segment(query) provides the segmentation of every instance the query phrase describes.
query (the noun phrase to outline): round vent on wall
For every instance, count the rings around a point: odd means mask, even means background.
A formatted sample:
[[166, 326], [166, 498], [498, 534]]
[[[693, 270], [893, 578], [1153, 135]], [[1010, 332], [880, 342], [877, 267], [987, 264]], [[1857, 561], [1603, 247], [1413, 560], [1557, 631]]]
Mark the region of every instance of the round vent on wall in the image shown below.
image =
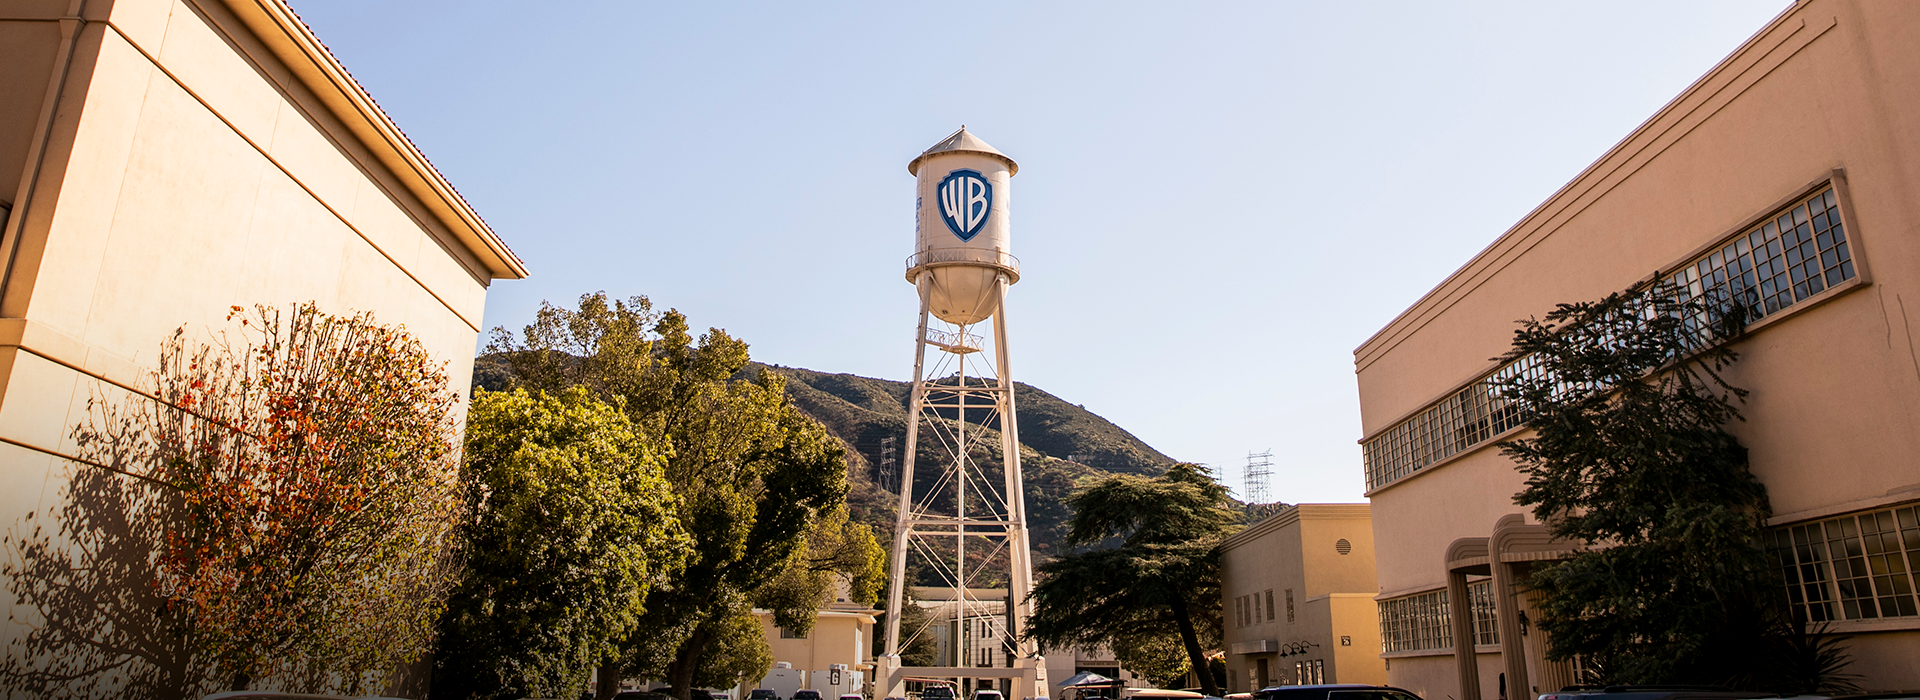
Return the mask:
[[1352, 545], [1349, 540], [1342, 538], [1335, 543], [1335, 550], [1341, 555], [1347, 555], [1351, 553], [1352, 549]]

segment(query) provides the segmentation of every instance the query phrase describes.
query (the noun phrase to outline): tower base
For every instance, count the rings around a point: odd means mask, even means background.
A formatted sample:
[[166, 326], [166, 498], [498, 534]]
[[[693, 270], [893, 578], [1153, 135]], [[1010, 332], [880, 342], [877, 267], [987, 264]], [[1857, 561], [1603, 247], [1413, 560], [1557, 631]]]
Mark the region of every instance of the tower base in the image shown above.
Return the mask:
[[1047, 697], [1050, 693], [1044, 657], [1035, 656], [1019, 659], [1014, 667], [903, 667], [897, 655], [884, 655], [876, 659], [875, 678], [875, 700], [907, 697], [906, 684], [907, 680], [942, 680], [964, 678], [1007, 678], [1010, 686], [1002, 692], [1006, 700], [1028, 700]]

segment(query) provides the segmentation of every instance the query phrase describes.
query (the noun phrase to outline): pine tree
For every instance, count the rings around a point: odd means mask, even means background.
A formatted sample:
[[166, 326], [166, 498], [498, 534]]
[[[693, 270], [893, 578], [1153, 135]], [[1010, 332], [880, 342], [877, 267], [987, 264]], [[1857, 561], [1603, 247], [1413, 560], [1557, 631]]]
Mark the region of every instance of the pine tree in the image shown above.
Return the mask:
[[1774, 590], [1759, 536], [1770, 511], [1765, 490], [1749, 471], [1747, 450], [1724, 426], [1742, 418], [1738, 407], [1748, 392], [1727, 382], [1722, 372], [1739, 358], [1724, 342], [1740, 334], [1743, 307], [1685, 296], [1669, 286], [1616, 294], [1597, 301], [1560, 305], [1543, 319], [1522, 320], [1505, 361], [1534, 364], [1539, 371], [1512, 372], [1498, 386], [1499, 395], [1529, 411], [1529, 436], [1504, 443], [1501, 448], [1529, 478], [1514, 502], [1529, 507], [1556, 537], [1585, 545], [1585, 551], [1536, 569], [1529, 582], [1545, 593], [1537, 625], [1550, 635], [1550, 659], [1582, 658], [1590, 668], [1606, 669], [1611, 682], [1722, 682], [1733, 673], [1726, 664], [1758, 641], [1730, 632], [1761, 612]]

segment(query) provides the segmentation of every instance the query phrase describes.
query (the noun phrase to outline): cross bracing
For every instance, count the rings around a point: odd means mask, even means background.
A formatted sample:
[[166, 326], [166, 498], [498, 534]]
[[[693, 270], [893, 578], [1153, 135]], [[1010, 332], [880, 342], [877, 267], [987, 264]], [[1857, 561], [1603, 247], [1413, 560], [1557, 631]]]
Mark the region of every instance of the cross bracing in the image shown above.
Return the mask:
[[[1014, 388], [1008, 372], [1003, 302], [993, 317], [990, 343], [967, 326], [935, 328], [924, 303], [915, 350], [915, 372], [909, 402], [910, 419], [901, 463], [886, 652], [890, 684], [907, 677], [910, 669], [898, 667], [898, 652], [936, 624], [958, 621], [945, 660], [922, 671], [977, 665], [969, 652], [983, 647], [1003, 650], [1005, 665], [1031, 669], [1021, 677], [1028, 683], [1044, 683], [1044, 667], [1032, 642], [1018, 641], [1030, 607], [1025, 599], [1031, 582], [1029, 545], [1025, 525]], [[901, 629], [899, 616], [906, 587], [918, 583], [943, 592], [945, 598], [919, 601], [941, 611], [913, 629]], [[995, 291], [1004, 303], [1005, 279]]]

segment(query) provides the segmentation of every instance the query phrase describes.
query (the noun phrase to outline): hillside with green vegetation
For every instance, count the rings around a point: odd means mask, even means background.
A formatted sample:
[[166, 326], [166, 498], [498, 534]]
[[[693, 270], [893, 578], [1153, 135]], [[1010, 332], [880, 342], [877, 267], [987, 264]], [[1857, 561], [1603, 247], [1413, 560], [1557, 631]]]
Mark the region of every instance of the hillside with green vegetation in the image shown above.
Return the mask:
[[[1116, 472], [1155, 477], [1175, 462], [1114, 423], [1031, 385], [1015, 383], [1029, 529], [1036, 558], [1046, 560], [1060, 549], [1069, 513], [1065, 499], [1083, 480]], [[852, 488], [847, 501], [854, 517], [884, 533], [891, 532], [897, 496], [880, 486], [885, 440], [893, 437], [896, 463], [904, 456], [909, 382], [752, 363], [737, 376], [752, 377], [765, 370], [785, 377], [787, 393], [797, 407], [820, 422], [847, 445]], [[1001, 477], [1000, 434], [989, 427], [973, 455], [989, 482], [998, 484]], [[499, 357], [483, 356], [475, 361], [473, 386], [497, 391], [507, 386], [510, 373]], [[937, 464], [945, 457], [935, 440], [923, 440], [918, 460], [924, 465]], [[916, 491], [930, 492], [938, 478], [938, 470], [923, 467], [916, 476]], [[984, 411], [968, 416], [975, 423], [987, 416]]]
[[[1037, 388], [1016, 382], [1015, 392], [1022, 449], [1023, 475], [1027, 492], [1028, 524], [1036, 557], [1044, 560], [1057, 551], [1064, 537], [1068, 511], [1065, 498], [1084, 479], [1113, 472], [1152, 476], [1162, 473], [1175, 461], [1104, 418]], [[897, 463], [904, 449], [910, 383], [755, 363], [742, 372], [748, 376], [764, 369], [787, 378], [787, 392], [799, 408], [822, 423], [850, 447], [849, 461], [855, 474], [849, 500], [855, 517], [885, 532], [891, 531], [896, 496], [879, 485], [885, 439], [894, 438]], [[1001, 477], [999, 431], [988, 428], [975, 458], [993, 484]], [[944, 457], [935, 441], [923, 440], [919, 456], [920, 464], [939, 464]], [[923, 493], [931, 489], [938, 476], [936, 469], [920, 469], [916, 475], [916, 490]], [[969, 418], [974, 422], [987, 417], [985, 410]]]

